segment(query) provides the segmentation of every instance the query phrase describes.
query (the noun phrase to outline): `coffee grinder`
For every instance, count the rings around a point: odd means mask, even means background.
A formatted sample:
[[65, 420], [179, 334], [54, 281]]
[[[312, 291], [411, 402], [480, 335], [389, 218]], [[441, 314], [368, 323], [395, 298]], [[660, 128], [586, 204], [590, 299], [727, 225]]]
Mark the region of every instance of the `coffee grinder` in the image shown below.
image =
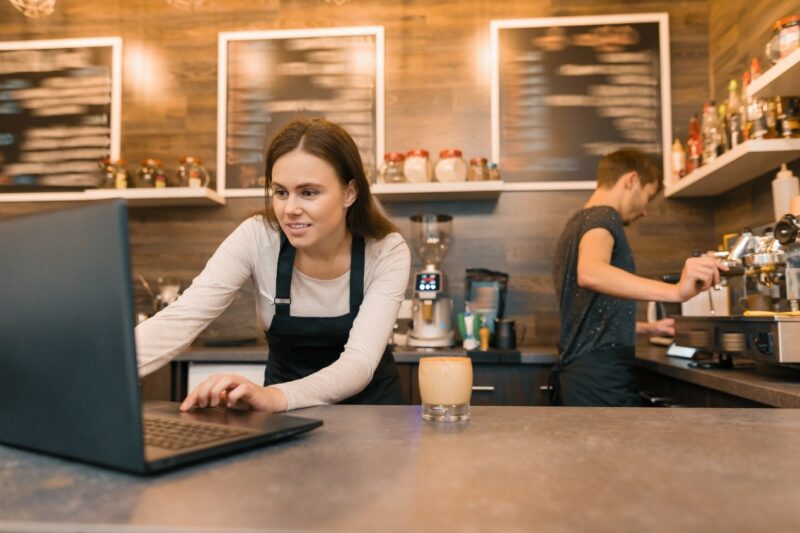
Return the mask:
[[414, 294], [412, 308], [412, 327], [408, 336], [408, 345], [418, 347], [448, 347], [454, 345], [454, 335], [452, 319], [453, 311], [453, 301], [445, 295], [445, 276], [440, 267], [451, 242], [452, 215], [420, 214], [411, 217], [411, 231], [410, 244], [422, 262], [423, 268], [414, 274]]

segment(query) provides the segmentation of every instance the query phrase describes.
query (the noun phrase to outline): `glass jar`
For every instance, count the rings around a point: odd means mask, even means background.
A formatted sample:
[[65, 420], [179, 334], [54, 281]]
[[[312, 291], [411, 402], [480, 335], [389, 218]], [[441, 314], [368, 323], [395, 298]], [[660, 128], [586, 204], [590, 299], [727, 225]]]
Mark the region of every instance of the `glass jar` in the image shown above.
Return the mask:
[[166, 177], [163, 168], [163, 164], [160, 160], [152, 159], [146, 159], [141, 161], [141, 167], [137, 174], [135, 182], [135, 187], [140, 188], [162, 188], [167, 186]]
[[434, 171], [436, 180], [440, 182], [454, 182], [465, 181], [467, 176], [467, 167], [462, 156], [462, 152], [458, 149], [445, 149], [440, 151], [439, 155], [440, 159], [436, 163]]
[[433, 176], [433, 166], [429, 158], [429, 151], [417, 149], [407, 152], [404, 167], [404, 172], [406, 179], [410, 182], [415, 183], [431, 181]]
[[210, 181], [208, 173], [204, 167], [200, 158], [191, 156], [188, 156], [181, 159], [176, 174], [176, 178], [179, 186], [196, 188], [208, 186]]
[[388, 152], [384, 154], [384, 164], [381, 166], [379, 179], [383, 183], [406, 183], [407, 180], [404, 174], [404, 164], [405, 156], [399, 152]]
[[501, 178], [499, 170], [497, 163], [493, 162], [489, 162], [487, 166], [488, 166], [489, 175], [489, 179], [494, 181], [502, 179]]
[[800, 137], [800, 98], [794, 97], [776, 97], [777, 116], [778, 126], [778, 130], [783, 138], [795, 138]]
[[470, 165], [467, 178], [467, 181], [481, 181], [489, 179], [489, 170], [487, 164], [488, 159], [481, 157], [475, 157], [470, 159]]
[[104, 188], [112, 188], [123, 189], [128, 188], [130, 181], [126, 166], [126, 161], [121, 159], [114, 161], [110, 159], [104, 159], [99, 161], [100, 171], [101, 176], [97, 186]]
[[787, 56], [800, 46], [800, 15], [796, 15], [781, 18], [773, 24], [773, 33], [771, 38], [766, 47], [766, 55], [773, 63], [777, 63], [781, 59]]

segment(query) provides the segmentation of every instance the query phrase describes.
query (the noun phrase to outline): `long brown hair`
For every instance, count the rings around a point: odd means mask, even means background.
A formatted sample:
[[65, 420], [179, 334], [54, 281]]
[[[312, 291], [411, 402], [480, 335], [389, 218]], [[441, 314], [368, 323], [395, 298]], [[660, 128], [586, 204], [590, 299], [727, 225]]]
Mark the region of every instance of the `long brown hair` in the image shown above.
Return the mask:
[[272, 205], [270, 192], [272, 181], [272, 171], [277, 160], [284, 155], [297, 149], [322, 159], [332, 166], [342, 185], [346, 187], [351, 180], [355, 183], [356, 199], [348, 209], [346, 215], [346, 224], [349, 231], [362, 237], [380, 239], [398, 230], [380, 210], [371, 194], [358, 148], [350, 135], [340, 126], [321, 118], [300, 118], [287, 123], [271, 142], [266, 154], [266, 196], [264, 216], [272, 228], [280, 231], [280, 227]]

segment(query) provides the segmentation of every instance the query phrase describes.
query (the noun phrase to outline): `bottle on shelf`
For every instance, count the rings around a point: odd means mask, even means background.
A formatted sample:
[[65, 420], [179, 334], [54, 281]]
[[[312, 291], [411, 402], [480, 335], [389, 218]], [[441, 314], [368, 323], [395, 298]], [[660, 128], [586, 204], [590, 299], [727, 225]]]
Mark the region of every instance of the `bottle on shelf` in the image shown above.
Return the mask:
[[742, 123], [742, 111], [741, 100], [738, 91], [738, 84], [735, 79], [731, 79], [728, 85], [727, 118], [728, 147], [734, 148], [743, 142]]
[[782, 218], [786, 213], [790, 212], [790, 207], [791, 199], [800, 193], [800, 181], [784, 163], [771, 184], [773, 197], [774, 216], [776, 221]]
[[[768, 137], [767, 110], [766, 103], [760, 99], [748, 97], [748, 117], [751, 125], [749, 138], [756, 139], [762, 139]], [[761, 74], [761, 68], [758, 59], [754, 57], [751, 62], [749, 73], [750, 77], [749, 81], [753, 83]]]
[[718, 154], [718, 123], [715, 102], [712, 100], [704, 105], [702, 121], [702, 144], [703, 148], [702, 157], [702, 164], [707, 164], [715, 160]]
[[673, 183], [684, 176], [686, 173], [686, 153], [680, 140], [676, 138], [672, 146], [671, 153], [671, 177]]
[[702, 163], [703, 142], [697, 115], [695, 114], [690, 118], [689, 127], [689, 135], [687, 140], [688, 154], [688, 160], [686, 166], [687, 173], [700, 167]]

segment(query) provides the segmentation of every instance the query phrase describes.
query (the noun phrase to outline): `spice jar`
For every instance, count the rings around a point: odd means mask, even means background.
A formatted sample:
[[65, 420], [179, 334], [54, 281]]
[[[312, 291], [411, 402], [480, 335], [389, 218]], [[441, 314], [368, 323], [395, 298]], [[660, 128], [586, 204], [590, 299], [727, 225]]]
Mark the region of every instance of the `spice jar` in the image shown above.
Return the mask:
[[406, 179], [410, 182], [415, 183], [431, 181], [433, 176], [433, 167], [429, 157], [429, 151], [417, 149], [407, 152], [404, 167], [404, 172]]
[[766, 55], [774, 64], [791, 53], [800, 46], [800, 15], [795, 15], [781, 18], [773, 24], [773, 33], [771, 38], [766, 47]]
[[501, 178], [499, 170], [497, 163], [493, 162], [489, 162], [487, 166], [489, 171], [489, 180], [500, 180]]
[[408, 182], [403, 171], [405, 156], [399, 152], [388, 152], [384, 154], [384, 164], [381, 166], [379, 178], [380, 182], [385, 183], [403, 183]]
[[110, 159], [104, 159], [99, 161], [99, 165], [101, 170], [101, 177], [99, 181], [98, 186], [102, 188], [111, 188], [124, 189], [128, 187], [130, 182], [126, 166], [126, 161], [121, 159], [114, 161]]
[[180, 164], [176, 172], [176, 176], [179, 186], [199, 188], [200, 187], [207, 187], [209, 184], [209, 177], [208, 173], [204, 167], [200, 158], [190, 156], [180, 159]]
[[470, 159], [470, 165], [467, 177], [467, 181], [480, 181], [489, 179], [489, 170], [487, 164], [487, 159], [482, 157], [475, 157]]
[[152, 159], [146, 159], [141, 162], [141, 167], [136, 176], [135, 183], [135, 187], [140, 188], [156, 187], [161, 188], [166, 187], [166, 177], [163, 168], [163, 164], [160, 160]]
[[776, 97], [775, 99], [777, 110], [777, 114], [778, 130], [783, 138], [795, 138], [800, 137], [800, 98], [794, 97]]
[[435, 166], [435, 176], [437, 181], [442, 182], [452, 182], [465, 181], [467, 176], [467, 168], [462, 156], [462, 152], [457, 149], [446, 149], [440, 151], [439, 158]]

